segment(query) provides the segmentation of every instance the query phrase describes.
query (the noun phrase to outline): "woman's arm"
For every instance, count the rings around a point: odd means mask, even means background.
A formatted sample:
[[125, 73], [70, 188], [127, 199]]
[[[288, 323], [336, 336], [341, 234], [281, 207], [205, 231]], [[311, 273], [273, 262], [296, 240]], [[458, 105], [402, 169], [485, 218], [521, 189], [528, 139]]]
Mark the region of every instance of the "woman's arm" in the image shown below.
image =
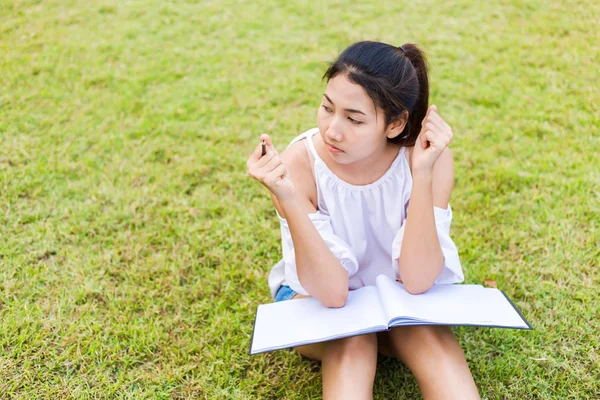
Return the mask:
[[405, 232], [402, 241], [402, 248], [398, 262], [400, 275], [407, 290], [413, 294], [425, 292], [431, 287], [443, 268], [444, 260], [438, 237], [434, 216], [434, 206], [446, 209], [454, 184], [454, 165], [451, 151], [447, 149], [440, 155], [431, 172], [415, 171], [413, 175], [413, 186], [407, 215]]
[[438, 114], [436, 105], [431, 105], [422, 123], [422, 128], [411, 153], [411, 171], [413, 178], [413, 183], [405, 228], [398, 265], [400, 275], [405, 287], [410, 293], [417, 294], [427, 291], [432, 285], [441, 272], [444, 264], [444, 258], [439, 241], [434, 216], [434, 205], [443, 208], [447, 207], [450, 196], [454, 183], [454, 166], [451, 152], [447, 148], [453, 136], [451, 128]]
[[287, 168], [297, 193], [292, 196], [276, 196], [271, 193], [273, 203], [281, 217], [287, 220], [294, 246], [297, 275], [301, 284], [311, 296], [317, 299], [327, 307], [344, 307], [347, 298], [349, 281], [348, 273], [327, 245], [307, 214], [316, 212], [316, 208], [310, 200], [310, 192], [314, 190], [316, 198], [316, 189], [305, 147], [303, 143], [299, 142], [290, 147], [280, 155], [282, 161]]

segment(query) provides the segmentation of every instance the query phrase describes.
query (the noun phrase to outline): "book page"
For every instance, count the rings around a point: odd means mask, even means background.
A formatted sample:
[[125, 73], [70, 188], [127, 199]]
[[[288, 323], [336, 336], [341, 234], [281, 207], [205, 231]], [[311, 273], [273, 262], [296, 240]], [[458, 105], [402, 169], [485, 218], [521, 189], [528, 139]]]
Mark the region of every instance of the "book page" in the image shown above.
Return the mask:
[[345, 307], [339, 308], [327, 308], [314, 298], [307, 298], [260, 305], [257, 312], [251, 348], [251, 354], [272, 350], [292, 347], [303, 344], [314, 343], [331, 339], [351, 336], [362, 333], [386, 330], [388, 321], [384, 314], [379, 301], [377, 288], [373, 285], [350, 291]]
[[385, 315], [388, 322], [394, 318], [399, 316], [410, 315], [411, 313], [408, 308], [411, 300], [405, 295], [409, 295], [404, 289], [403, 285], [384, 275], [379, 275], [376, 279], [376, 285], [378, 288], [381, 304]]
[[497, 289], [483, 287], [479, 285], [467, 285], [463, 284], [447, 285], [435, 285], [425, 293], [417, 295], [412, 295], [405, 290], [404, 286], [386, 277], [381, 278], [377, 277], [377, 282], [385, 313], [391, 325], [423, 323], [459, 325], [472, 325], [527, 328], [529, 327], [505, 296]]

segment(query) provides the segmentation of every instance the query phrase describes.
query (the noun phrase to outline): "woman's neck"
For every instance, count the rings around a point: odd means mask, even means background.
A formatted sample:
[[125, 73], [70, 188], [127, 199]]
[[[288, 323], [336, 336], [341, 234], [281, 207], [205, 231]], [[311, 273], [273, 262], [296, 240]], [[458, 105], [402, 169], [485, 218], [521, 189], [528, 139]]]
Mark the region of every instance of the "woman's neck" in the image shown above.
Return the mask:
[[314, 135], [314, 143], [318, 154], [332, 172], [341, 179], [350, 184], [360, 186], [367, 185], [376, 181], [382, 177], [387, 172], [398, 155], [401, 146], [388, 142], [385, 147], [378, 152], [372, 154], [367, 158], [348, 164], [341, 164], [331, 159], [324, 143], [319, 135]]

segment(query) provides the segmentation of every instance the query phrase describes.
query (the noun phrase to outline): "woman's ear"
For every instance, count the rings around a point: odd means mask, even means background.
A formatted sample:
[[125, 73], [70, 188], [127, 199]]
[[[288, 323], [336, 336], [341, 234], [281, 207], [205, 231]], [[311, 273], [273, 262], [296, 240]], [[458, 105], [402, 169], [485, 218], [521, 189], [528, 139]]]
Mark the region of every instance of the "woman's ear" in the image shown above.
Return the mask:
[[400, 135], [403, 131], [407, 123], [409, 114], [408, 111], [403, 111], [398, 118], [389, 124], [386, 135], [388, 139], [392, 139]]

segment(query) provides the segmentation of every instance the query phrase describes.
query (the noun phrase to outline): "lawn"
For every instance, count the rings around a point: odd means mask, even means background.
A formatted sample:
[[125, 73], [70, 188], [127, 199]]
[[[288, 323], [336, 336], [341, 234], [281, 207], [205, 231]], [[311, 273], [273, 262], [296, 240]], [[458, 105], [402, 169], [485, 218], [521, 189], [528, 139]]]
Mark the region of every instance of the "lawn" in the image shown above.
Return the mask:
[[[299, 133], [316, 125], [316, 114], [324, 84], [320, 79], [328, 62], [350, 43], [364, 38], [392, 43], [418, 42], [430, 56], [432, 101], [455, 132], [456, 185], [451, 202], [454, 212], [452, 235], [458, 247], [468, 284], [494, 279], [535, 327], [534, 331], [465, 328], [455, 329], [484, 399], [590, 399], [600, 397], [600, 165], [599, 112], [600, 3], [580, 1], [394, 2], [222, 1], [0, 0], [0, 397], [20, 399], [91, 398], [158, 398], [303, 399], [320, 397], [320, 368], [288, 350], [248, 356], [256, 305], [271, 301], [267, 286], [268, 269], [281, 257], [278, 221], [266, 190], [247, 176], [245, 162], [262, 132], [269, 133], [280, 151]], [[394, 360], [381, 359], [375, 383], [376, 399], [419, 398], [418, 386], [406, 368]]]

